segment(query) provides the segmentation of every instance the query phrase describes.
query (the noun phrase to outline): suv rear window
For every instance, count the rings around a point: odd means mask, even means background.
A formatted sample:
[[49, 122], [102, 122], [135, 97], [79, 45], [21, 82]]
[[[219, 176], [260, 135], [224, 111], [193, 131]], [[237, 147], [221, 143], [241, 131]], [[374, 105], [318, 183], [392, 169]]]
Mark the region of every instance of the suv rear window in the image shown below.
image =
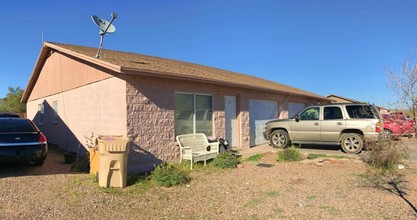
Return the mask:
[[1, 120], [0, 127], [0, 133], [19, 132], [36, 132], [36, 130], [35, 128], [29, 120]]
[[367, 118], [375, 118], [375, 116], [372, 110], [371, 106], [367, 105], [350, 105], [345, 107], [348, 113], [350, 118], [362, 118], [360, 119]]
[[341, 109], [338, 107], [325, 107], [324, 110], [324, 120], [342, 119], [343, 119], [343, 117]]

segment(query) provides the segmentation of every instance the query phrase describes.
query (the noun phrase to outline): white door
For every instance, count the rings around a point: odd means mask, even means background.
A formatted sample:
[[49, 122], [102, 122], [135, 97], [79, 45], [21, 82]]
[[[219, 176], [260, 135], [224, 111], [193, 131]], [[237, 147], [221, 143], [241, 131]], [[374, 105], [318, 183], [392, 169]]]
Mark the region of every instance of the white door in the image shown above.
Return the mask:
[[225, 96], [225, 110], [226, 132], [225, 130], [226, 136], [226, 140], [230, 142], [229, 143], [231, 147], [234, 147], [238, 145], [237, 131], [236, 114], [236, 97], [234, 96]]
[[249, 104], [250, 138], [250, 146], [253, 146], [267, 143], [263, 136], [263, 132], [265, 127], [265, 123], [269, 121], [278, 117], [278, 103], [275, 101], [263, 100], [253, 99], [249, 99]]
[[288, 118], [292, 118], [293, 117], [303, 109], [305, 108], [305, 104], [303, 103], [292, 102], [288, 102]]

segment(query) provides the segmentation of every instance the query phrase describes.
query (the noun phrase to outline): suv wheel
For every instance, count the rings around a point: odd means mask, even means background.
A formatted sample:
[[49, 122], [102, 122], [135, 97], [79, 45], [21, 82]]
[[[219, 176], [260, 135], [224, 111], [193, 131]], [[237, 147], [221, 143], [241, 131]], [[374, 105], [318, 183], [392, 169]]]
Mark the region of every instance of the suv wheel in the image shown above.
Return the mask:
[[289, 139], [288, 133], [284, 130], [283, 130], [279, 129], [281, 130], [276, 130], [272, 132], [270, 139], [270, 141], [271, 145], [275, 148], [284, 148], [288, 146], [290, 142]]
[[363, 146], [363, 140], [362, 136], [356, 133], [345, 133], [347, 134], [342, 134], [341, 139], [341, 146], [343, 150], [347, 153], [351, 154], [355, 154], [359, 153], [362, 150]]

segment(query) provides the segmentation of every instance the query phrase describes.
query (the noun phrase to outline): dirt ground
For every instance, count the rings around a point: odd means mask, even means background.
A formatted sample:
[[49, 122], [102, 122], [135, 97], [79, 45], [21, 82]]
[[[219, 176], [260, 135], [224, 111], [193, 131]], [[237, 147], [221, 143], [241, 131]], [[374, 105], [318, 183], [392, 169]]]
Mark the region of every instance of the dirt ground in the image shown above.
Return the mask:
[[398, 171], [403, 175], [402, 179], [391, 180], [387, 176], [375, 178], [366, 174], [367, 168], [360, 159], [334, 158], [326, 158], [288, 163], [276, 163], [276, 153], [266, 153], [258, 162], [246, 161], [236, 169], [220, 170], [199, 168], [191, 172], [192, 180], [190, 185], [167, 188], [157, 187], [145, 181], [136, 183], [130, 182], [127, 188], [119, 189], [106, 189], [98, 187], [96, 180], [88, 174], [71, 172], [69, 165], [65, 164], [62, 154], [52, 151], [43, 167], [8, 165], [0, 165], [0, 219], [417, 219], [417, 164], [412, 162], [405, 163], [405, 168]]

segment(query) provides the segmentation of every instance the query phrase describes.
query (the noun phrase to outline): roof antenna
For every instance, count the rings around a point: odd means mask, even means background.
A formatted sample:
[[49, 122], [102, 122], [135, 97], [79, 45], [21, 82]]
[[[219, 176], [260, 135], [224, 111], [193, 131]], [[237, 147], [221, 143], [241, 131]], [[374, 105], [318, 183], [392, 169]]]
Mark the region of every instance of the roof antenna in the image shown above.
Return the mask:
[[114, 12], [112, 12], [111, 16], [112, 18], [110, 22], [99, 17], [94, 15], [92, 17], [93, 22], [100, 28], [100, 33], [99, 31], [100, 37], [100, 42], [98, 50], [95, 57], [100, 59], [100, 55], [102, 48], [104, 37], [105, 34], [108, 33], [112, 33], [116, 31], [116, 29], [114, 25], [112, 25], [112, 22], [117, 18], [117, 14]]

